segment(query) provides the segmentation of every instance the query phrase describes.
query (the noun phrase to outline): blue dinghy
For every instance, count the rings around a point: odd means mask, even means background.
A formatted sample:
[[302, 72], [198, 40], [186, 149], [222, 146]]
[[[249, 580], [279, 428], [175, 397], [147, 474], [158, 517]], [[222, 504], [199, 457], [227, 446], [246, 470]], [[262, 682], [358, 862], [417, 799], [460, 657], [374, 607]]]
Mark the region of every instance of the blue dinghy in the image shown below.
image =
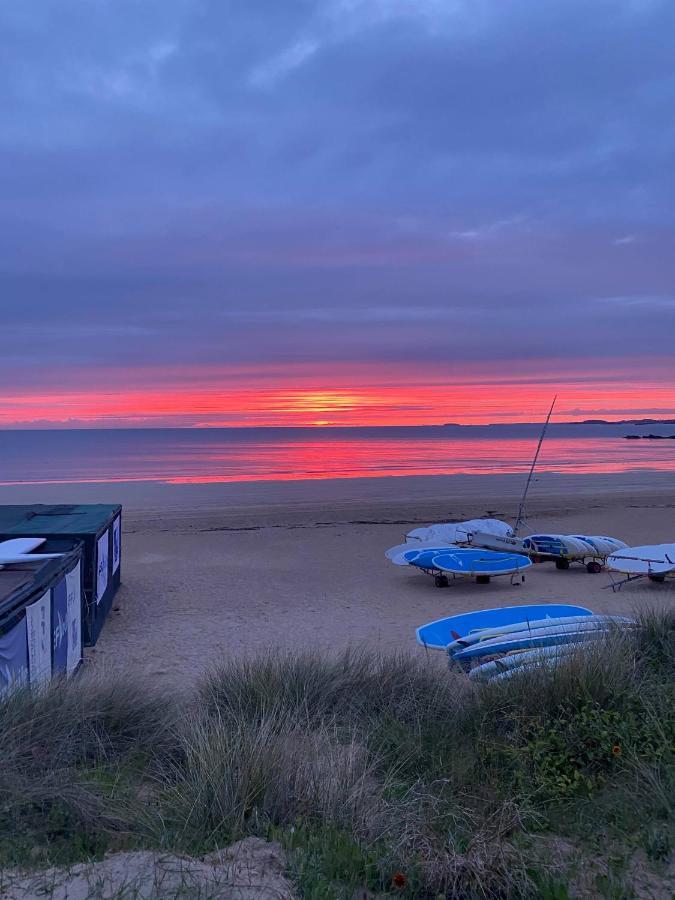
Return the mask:
[[416, 567], [433, 576], [437, 587], [445, 587], [448, 583], [448, 574], [453, 578], [462, 577], [474, 578], [480, 583], [488, 583], [493, 576], [507, 575], [520, 577], [521, 583], [524, 579], [523, 572], [532, 565], [531, 560], [522, 554], [498, 552], [489, 550], [450, 547], [442, 549], [428, 549], [417, 552], [410, 551], [403, 555], [408, 565]]
[[[494, 576], [518, 573], [530, 567], [532, 563], [528, 557], [521, 554], [507, 553], [476, 549], [449, 550], [437, 555], [433, 558], [434, 567], [442, 571], [455, 575], [472, 577], [481, 576]], [[418, 564], [416, 559], [413, 564]]]
[[532, 604], [475, 611], [440, 619], [419, 627], [416, 631], [418, 642], [424, 646], [434, 649], [444, 650], [450, 643], [473, 632], [530, 621], [538, 621], [549, 617], [556, 619], [568, 616], [588, 616], [593, 615], [592, 611], [584, 607], [566, 604]]

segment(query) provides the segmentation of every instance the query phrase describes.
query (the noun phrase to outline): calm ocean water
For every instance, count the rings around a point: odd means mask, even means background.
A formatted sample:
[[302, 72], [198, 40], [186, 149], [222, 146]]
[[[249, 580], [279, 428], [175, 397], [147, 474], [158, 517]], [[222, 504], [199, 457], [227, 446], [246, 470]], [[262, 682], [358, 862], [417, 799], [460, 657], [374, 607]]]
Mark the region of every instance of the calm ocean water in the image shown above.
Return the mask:
[[[539, 425], [336, 428], [162, 429], [30, 431], [0, 431], [0, 484], [147, 481], [195, 483], [444, 474], [520, 473], [529, 467], [540, 429]], [[567, 473], [609, 473], [643, 469], [675, 471], [675, 441], [628, 441], [622, 437], [628, 433], [674, 434], [675, 426], [636, 427], [621, 425], [590, 426], [556, 424], [550, 426], [537, 469]]]

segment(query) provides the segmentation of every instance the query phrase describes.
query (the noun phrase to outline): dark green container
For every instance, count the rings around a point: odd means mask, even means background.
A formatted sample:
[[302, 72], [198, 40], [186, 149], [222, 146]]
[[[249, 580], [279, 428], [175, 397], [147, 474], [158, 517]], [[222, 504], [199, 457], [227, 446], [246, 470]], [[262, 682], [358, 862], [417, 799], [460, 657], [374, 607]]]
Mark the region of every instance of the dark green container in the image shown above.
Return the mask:
[[95, 645], [121, 580], [121, 506], [105, 504], [79, 505], [49, 505], [37, 504], [21, 506], [0, 506], [0, 541], [18, 537], [42, 537], [54, 539], [76, 539], [83, 543], [83, 634], [85, 646]]

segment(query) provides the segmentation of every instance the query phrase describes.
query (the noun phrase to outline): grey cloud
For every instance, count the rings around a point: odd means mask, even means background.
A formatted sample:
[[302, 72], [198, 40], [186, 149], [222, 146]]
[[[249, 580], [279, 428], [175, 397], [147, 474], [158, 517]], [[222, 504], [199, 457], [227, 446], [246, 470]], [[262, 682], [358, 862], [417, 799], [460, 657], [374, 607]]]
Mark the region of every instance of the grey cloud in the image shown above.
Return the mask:
[[[380, 360], [412, 367], [434, 361], [497, 359], [514, 369], [524, 360], [549, 357], [672, 356], [672, 342], [662, 320], [672, 312], [675, 125], [674, 5], [667, 3], [609, 2], [406, 2], [402, 0], [228, 0], [156, 0], [109, 3], [55, 0], [33, 5], [11, 0], [0, 9], [0, 102], [4, 111], [0, 140], [0, 301], [6, 328], [0, 336], [0, 376], [4, 384], [57, 377], [69, 367], [231, 364]], [[27, 331], [20, 318], [29, 307], [40, 325]]]

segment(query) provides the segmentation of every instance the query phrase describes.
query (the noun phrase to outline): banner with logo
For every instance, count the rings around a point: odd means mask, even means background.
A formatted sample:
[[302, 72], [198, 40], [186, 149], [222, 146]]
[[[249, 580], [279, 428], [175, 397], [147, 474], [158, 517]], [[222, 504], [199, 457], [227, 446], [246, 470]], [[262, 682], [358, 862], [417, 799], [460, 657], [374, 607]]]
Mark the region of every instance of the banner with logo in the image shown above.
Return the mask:
[[0, 635], [0, 696], [14, 688], [28, 684], [28, 648], [26, 618], [22, 618], [19, 623], [6, 633]]
[[97, 540], [97, 582], [96, 599], [97, 605], [101, 601], [106, 590], [108, 582], [109, 543], [109, 529], [106, 529], [105, 533]]
[[113, 575], [119, 569], [121, 556], [121, 518], [118, 516], [113, 523], [113, 529], [112, 536], [113, 540], [112, 559], [112, 569]]
[[52, 669], [51, 660], [52, 643], [51, 622], [51, 593], [49, 589], [39, 600], [26, 608], [26, 621], [28, 640], [28, 649], [29, 679], [31, 685], [42, 685], [50, 682]]
[[65, 582], [66, 588], [66, 617], [68, 638], [67, 643], [67, 652], [66, 669], [69, 674], [73, 672], [80, 663], [82, 652], [81, 621], [82, 617], [81, 596], [81, 570], [79, 561], [75, 568], [66, 574]]
[[52, 588], [52, 640], [53, 654], [52, 661], [54, 674], [67, 672], [68, 642], [67, 593], [65, 577]]

